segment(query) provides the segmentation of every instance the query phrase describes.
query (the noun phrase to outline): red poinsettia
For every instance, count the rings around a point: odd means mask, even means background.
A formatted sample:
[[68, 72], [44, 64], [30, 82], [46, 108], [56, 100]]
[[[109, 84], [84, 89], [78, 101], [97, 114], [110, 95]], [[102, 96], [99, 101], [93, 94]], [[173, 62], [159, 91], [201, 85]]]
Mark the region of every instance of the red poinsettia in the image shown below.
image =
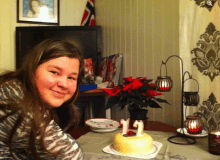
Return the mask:
[[131, 77], [125, 78], [124, 77], [123, 81], [122, 85], [116, 86], [114, 88], [102, 89], [101, 90], [105, 91], [110, 97], [108, 100], [107, 104], [107, 108], [110, 108], [116, 104], [121, 107], [122, 110], [125, 106], [125, 105], [129, 104], [129, 110], [135, 109], [139, 109], [148, 106], [154, 108], [161, 108], [157, 102], [164, 102], [169, 104], [167, 101], [159, 98], [155, 98], [155, 96], [163, 95], [162, 93], [158, 92], [157, 91], [155, 86], [154, 83], [149, 83], [153, 80], [150, 80], [145, 77], [139, 77], [134, 79], [130, 76]]

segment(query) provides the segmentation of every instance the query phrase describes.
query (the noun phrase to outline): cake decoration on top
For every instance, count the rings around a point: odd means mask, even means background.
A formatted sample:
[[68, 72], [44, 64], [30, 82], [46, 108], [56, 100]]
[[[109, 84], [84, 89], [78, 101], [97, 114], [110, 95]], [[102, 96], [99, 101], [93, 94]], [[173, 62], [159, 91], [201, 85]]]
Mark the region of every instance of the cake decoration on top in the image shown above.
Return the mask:
[[123, 135], [127, 134], [129, 126], [129, 121], [130, 121], [129, 117], [126, 121], [123, 119], [120, 120], [120, 124], [122, 124], [122, 135]]
[[143, 121], [138, 121], [136, 120], [133, 125], [133, 126], [137, 128], [136, 136], [141, 137], [143, 136], [142, 132], [143, 134]]
[[123, 119], [120, 120], [120, 124], [122, 124], [122, 134], [124, 137], [135, 136], [142, 137], [143, 135], [143, 127], [144, 129], [143, 125], [144, 127], [143, 121], [138, 121], [136, 120], [133, 125], [136, 129], [137, 127], [137, 129], [136, 133], [132, 131], [129, 131], [129, 124], [130, 120], [129, 117], [126, 121]]
[[133, 125], [133, 126], [137, 128], [137, 129], [136, 133], [132, 131], [128, 131], [129, 121], [130, 119], [125, 120], [121, 119], [120, 123], [122, 124], [122, 133], [118, 133], [114, 136], [113, 149], [117, 151], [124, 154], [135, 155], [139, 155], [144, 154], [152, 150], [153, 148], [153, 140], [151, 136], [143, 132], [143, 122], [141, 121], [135, 121]]

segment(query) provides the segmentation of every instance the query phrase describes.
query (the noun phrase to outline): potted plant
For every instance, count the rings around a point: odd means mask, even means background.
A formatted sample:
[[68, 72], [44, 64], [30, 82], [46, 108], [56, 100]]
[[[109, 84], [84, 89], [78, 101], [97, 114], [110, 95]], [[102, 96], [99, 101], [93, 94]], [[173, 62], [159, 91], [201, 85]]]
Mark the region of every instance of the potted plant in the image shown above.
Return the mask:
[[155, 96], [163, 95], [162, 93], [158, 92], [157, 93], [156, 87], [154, 83], [150, 83], [153, 81], [150, 79], [148, 79], [144, 77], [139, 77], [134, 79], [130, 76], [131, 77], [125, 78], [123, 79], [123, 83], [120, 85], [113, 88], [100, 89], [104, 91], [110, 96], [107, 102], [106, 109], [110, 108], [116, 105], [121, 108], [121, 111], [127, 104], [130, 115], [130, 119], [137, 120], [146, 120], [147, 118], [148, 107], [155, 108], [161, 108], [161, 107], [157, 102], [170, 104], [165, 100], [160, 98], [156, 98]]

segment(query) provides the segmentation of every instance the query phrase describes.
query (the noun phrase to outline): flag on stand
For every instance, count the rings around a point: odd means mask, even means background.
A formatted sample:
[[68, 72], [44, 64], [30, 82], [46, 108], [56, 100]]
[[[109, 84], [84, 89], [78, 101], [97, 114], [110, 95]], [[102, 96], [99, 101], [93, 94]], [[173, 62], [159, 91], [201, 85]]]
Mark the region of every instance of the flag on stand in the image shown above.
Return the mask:
[[86, 6], [82, 19], [81, 26], [95, 26], [95, 13], [94, 4], [94, 0], [88, 0]]

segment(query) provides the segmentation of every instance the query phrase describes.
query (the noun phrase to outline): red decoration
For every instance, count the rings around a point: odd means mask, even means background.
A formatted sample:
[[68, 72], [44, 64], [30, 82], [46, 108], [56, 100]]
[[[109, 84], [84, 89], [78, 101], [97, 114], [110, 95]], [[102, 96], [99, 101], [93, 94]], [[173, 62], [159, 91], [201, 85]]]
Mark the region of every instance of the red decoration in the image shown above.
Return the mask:
[[84, 59], [84, 67], [83, 65], [84, 73], [84, 77], [89, 77], [94, 75], [93, 70], [93, 65], [92, 58], [86, 58], [88, 59]]
[[159, 90], [164, 91], [170, 90], [169, 89], [169, 87], [159, 87]]
[[81, 24], [81, 26], [95, 26], [95, 13], [94, 4], [94, 0], [88, 0], [86, 6], [82, 19]]
[[[145, 84], [140, 81], [142, 80], [146, 80], [146, 78], [139, 77], [134, 79], [133, 80], [131, 76], [127, 78], [124, 78], [123, 81], [123, 85], [121, 86], [116, 86], [113, 88], [99, 89], [105, 91], [110, 97], [115, 96], [122, 91], [129, 91], [127, 92], [132, 93], [132, 90], [137, 90]], [[142, 96], [148, 96], [146, 97], [151, 98], [155, 96], [162, 95], [164, 94], [159, 92], [158, 92], [152, 89], [148, 89], [145, 91], [141, 92]], [[151, 84], [147, 84], [150, 86], [154, 86], [154, 83], [149, 83]]]
[[133, 131], [129, 131], [128, 130], [127, 135], [134, 135], [134, 132]]
[[107, 102], [106, 107], [107, 109], [112, 107], [117, 104], [117, 106], [121, 107], [121, 111], [127, 104], [128, 106], [128, 110], [133, 110], [140, 109], [144, 107], [159, 108], [161, 108], [159, 104], [155, 102], [158, 102], [170, 104], [167, 101], [160, 98], [155, 98], [154, 96], [164, 95], [163, 94], [163, 93], [158, 92], [154, 83], [150, 83], [152, 80], [145, 77], [138, 77], [134, 79], [130, 76], [131, 77], [124, 78], [122, 84], [113, 88], [106, 88], [98, 89], [96, 90], [101, 90], [106, 92], [110, 97]]
[[98, 90], [102, 90], [106, 92], [110, 97], [115, 96], [119, 93], [121, 92], [121, 87], [120, 86], [116, 86], [113, 88], [100, 89]]

